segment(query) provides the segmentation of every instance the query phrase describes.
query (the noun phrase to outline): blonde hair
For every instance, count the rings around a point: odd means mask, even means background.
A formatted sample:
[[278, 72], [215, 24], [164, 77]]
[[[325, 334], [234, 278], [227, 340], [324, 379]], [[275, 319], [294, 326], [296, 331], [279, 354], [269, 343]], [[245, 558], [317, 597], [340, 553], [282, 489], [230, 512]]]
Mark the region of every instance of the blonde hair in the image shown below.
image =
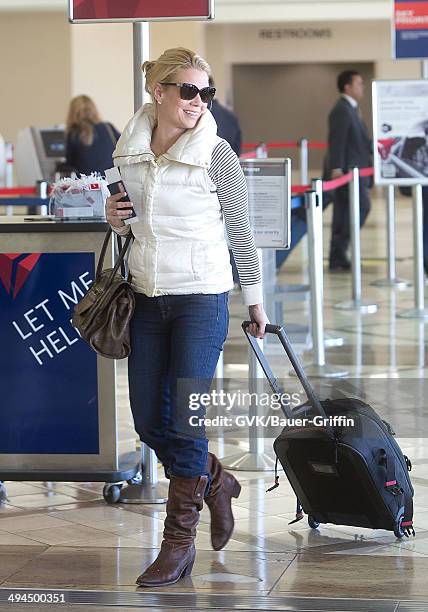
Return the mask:
[[167, 49], [157, 60], [143, 62], [142, 69], [145, 75], [145, 89], [151, 96], [154, 101], [153, 90], [156, 83], [170, 82], [174, 79], [177, 72], [182, 69], [196, 69], [206, 72], [210, 77], [211, 71], [210, 66], [206, 60], [191, 50], [181, 47]]
[[72, 99], [69, 106], [68, 114], [66, 124], [66, 133], [74, 132], [78, 135], [82, 143], [86, 145], [91, 145], [93, 142], [94, 134], [93, 125], [102, 121], [101, 120], [97, 107], [91, 98], [86, 95], [79, 95]]

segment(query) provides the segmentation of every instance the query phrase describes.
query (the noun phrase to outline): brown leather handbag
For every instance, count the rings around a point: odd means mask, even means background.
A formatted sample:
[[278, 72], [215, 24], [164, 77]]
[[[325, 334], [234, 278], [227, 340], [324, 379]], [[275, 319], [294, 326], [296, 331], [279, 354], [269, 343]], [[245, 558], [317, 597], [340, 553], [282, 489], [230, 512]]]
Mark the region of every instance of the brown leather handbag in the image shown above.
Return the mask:
[[109, 228], [102, 247], [97, 267], [95, 281], [80, 302], [75, 306], [72, 321], [73, 326], [78, 330], [81, 336], [98, 354], [111, 359], [121, 359], [127, 357], [131, 352], [130, 335], [130, 323], [135, 307], [135, 297], [130, 284], [124, 277], [124, 258], [132, 238], [131, 232], [120, 251], [114, 268], [103, 270], [104, 259], [112, 233], [111, 227]]

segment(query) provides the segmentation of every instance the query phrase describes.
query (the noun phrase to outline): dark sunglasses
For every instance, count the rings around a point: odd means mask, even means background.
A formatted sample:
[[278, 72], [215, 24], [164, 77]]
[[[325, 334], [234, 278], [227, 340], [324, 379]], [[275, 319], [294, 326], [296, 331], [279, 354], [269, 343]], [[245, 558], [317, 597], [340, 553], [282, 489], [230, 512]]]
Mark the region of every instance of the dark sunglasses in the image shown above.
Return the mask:
[[203, 103], [208, 103], [212, 101], [214, 97], [216, 92], [216, 88], [212, 87], [207, 87], [200, 89], [193, 84], [187, 83], [179, 83], [163, 82], [162, 85], [169, 85], [176, 86], [180, 88], [180, 95], [181, 99], [186, 100], [192, 100], [199, 94], [201, 99]]

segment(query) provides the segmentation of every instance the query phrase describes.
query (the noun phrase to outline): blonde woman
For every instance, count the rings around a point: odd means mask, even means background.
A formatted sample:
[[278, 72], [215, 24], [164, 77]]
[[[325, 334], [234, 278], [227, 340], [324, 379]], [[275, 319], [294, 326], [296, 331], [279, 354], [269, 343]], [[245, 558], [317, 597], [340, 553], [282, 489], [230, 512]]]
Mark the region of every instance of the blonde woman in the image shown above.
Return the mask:
[[[154, 449], [170, 480], [163, 541], [158, 557], [136, 581], [140, 586], [151, 587], [171, 584], [190, 574], [195, 558], [194, 540], [204, 499], [211, 512], [211, 539], [214, 550], [223, 549], [232, 534], [234, 523], [230, 500], [239, 495], [241, 487], [234, 476], [224, 471], [216, 456], [208, 452], [208, 443], [203, 425], [204, 407], [193, 400], [208, 390], [228, 331], [228, 293], [233, 284], [228, 248], [224, 233], [226, 227], [240, 276], [244, 301], [249, 308], [251, 334], [263, 337], [267, 319], [262, 304], [259, 263], [249, 224], [246, 182], [236, 156], [226, 142], [217, 136], [217, 126], [208, 108], [216, 90], [209, 85], [210, 66], [191, 50], [176, 48], [167, 50], [155, 61], [144, 62], [147, 89], [154, 102], [141, 108], [126, 126], [113, 155], [139, 220], [131, 226], [134, 238], [129, 264], [136, 296], [136, 308], [131, 327], [132, 351], [129, 360], [130, 401], [136, 429], [142, 441]], [[120, 235], [130, 231], [123, 221], [130, 215], [119, 201], [120, 195], [108, 198], [106, 205], [107, 220]]]
[[79, 95], [71, 100], [69, 108], [66, 126], [66, 165], [77, 173], [88, 175], [92, 172], [97, 172], [104, 174], [105, 170], [112, 166], [112, 154], [120, 134], [111, 123], [102, 122], [97, 107], [91, 98], [85, 95]]

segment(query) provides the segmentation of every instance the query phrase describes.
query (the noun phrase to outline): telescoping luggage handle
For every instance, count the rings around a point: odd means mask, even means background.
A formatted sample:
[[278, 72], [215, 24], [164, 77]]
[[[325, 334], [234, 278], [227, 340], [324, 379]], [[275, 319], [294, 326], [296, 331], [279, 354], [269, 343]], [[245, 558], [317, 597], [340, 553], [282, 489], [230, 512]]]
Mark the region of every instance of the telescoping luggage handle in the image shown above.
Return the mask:
[[[277, 335], [302, 385], [311, 406], [322, 418], [328, 418], [321, 403], [308, 379], [298, 358], [293, 349], [284, 329], [280, 326], [267, 324], [265, 332]], [[247, 338], [274, 392], [280, 394], [283, 392], [278, 383], [257, 341], [247, 330], [248, 326], [252, 323], [249, 321], [243, 321], [242, 327]], [[284, 405], [282, 410], [286, 411], [286, 417], [292, 416]]]

